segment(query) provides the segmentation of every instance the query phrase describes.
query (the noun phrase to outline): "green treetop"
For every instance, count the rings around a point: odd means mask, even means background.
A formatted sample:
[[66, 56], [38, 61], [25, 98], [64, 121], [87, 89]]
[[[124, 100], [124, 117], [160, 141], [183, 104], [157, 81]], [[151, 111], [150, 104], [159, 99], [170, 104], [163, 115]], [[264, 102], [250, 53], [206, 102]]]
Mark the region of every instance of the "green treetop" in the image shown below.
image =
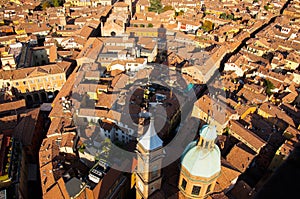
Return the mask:
[[161, 13], [163, 9], [163, 7], [161, 1], [162, 0], [150, 0], [150, 4], [149, 11], [154, 12]]

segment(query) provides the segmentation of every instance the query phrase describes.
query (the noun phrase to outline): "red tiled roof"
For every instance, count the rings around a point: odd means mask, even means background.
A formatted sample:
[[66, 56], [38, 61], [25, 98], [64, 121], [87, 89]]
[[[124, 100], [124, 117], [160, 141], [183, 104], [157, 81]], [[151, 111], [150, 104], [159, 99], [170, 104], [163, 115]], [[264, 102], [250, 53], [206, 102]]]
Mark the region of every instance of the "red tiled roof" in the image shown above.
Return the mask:
[[59, 199], [65, 199], [65, 198], [60, 189], [58, 185], [59, 184], [57, 184], [53, 186], [50, 190], [46, 192], [43, 196], [44, 199], [54, 199], [52, 198]]
[[290, 125], [294, 127], [296, 127], [296, 125], [295, 120], [284, 111], [277, 106], [274, 105], [270, 103], [264, 103], [259, 107], [259, 111], [260, 110], [270, 115], [270, 117], [272, 117], [280, 119]]
[[25, 108], [26, 106], [25, 100], [23, 100], [25, 99], [21, 100], [5, 103], [1, 103], [0, 106], [0, 113], [3, 112], [12, 110], [16, 110], [20, 108]]
[[14, 130], [14, 134], [13, 132], [14, 137], [15, 137], [21, 140], [24, 146], [27, 146], [32, 144], [32, 140], [34, 135], [36, 126], [38, 120], [39, 112], [40, 114], [40, 110], [39, 108], [35, 108], [35, 109], [29, 111], [26, 115], [18, 124]]
[[265, 146], [266, 142], [259, 137], [255, 134], [249, 130], [247, 129], [237, 121], [233, 120], [232, 120], [230, 121], [229, 122], [229, 126], [231, 134], [235, 137], [243, 142], [257, 152], [259, 152], [261, 148]]
[[226, 157], [227, 161], [235, 167], [241, 172], [245, 172], [245, 171], [251, 163], [254, 158], [256, 155], [257, 154], [245, 145], [241, 143], [238, 143], [238, 144], [234, 146]]
[[199, 109], [207, 114], [211, 115], [209, 116], [211, 117], [218, 122], [218, 123], [223, 124], [227, 121], [228, 121], [231, 115], [236, 114], [236, 111], [231, 108], [225, 104], [221, 102], [217, 102], [217, 99], [212, 99], [212, 97], [207, 95], [203, 95], [201, 98], [200, 97], [196, 103], [195, 101], [195, 107], [196, 105]]

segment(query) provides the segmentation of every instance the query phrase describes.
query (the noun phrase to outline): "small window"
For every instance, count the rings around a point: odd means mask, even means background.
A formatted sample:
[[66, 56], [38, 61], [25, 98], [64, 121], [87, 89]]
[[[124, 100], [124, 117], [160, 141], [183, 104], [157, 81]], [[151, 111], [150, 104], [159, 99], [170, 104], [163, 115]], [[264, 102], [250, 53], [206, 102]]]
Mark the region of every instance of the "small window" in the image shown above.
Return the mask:
[[193, 186], [192, 193], [192, 195], [199, 195], [201, 188], [200, 186]]
[[19, 83], [17, 82], [14, 84], [17, 86], [19, 86]]
[[181, 186], [184, 191], [186, 189], [187, 181], [184, 179], [182, 179], [182, 181]]
[[206, 193], [209, 193], [211, 190], [211, 184], [210, 184], [207, 189]]

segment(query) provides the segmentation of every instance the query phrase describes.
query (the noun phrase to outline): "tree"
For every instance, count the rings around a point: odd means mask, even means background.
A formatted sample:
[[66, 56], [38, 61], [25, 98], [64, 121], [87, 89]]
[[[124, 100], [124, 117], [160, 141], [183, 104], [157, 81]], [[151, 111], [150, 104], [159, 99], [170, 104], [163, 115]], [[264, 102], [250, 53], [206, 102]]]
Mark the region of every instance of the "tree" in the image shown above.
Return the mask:
[[82, 153], [84, 153], [85, 148], [86, 148], [85, 144], [83, 144], [79, 146], [78, 151]]
[[150, 0], [150, 4], [149, 11], [159, 13], [161, 13], [163, 9], [162, 5], [161, 0]]
[[229, 20], [234, 20], [234, 14], [231, 14], [221, 13], [219, 18]]
[[105, 138], [105, 139], [102, 143], [102, 150], [105, 156], [108, 157], [110, 151], [112, 146], [111, 140], [109, 138]]
[[213, 23], [210, 21], [205, 20], [203, 24], [200, 28], [204, 30], [202, 31], [208, 32], [212, 30], [213, 30]]
[[49, 7], [51, 6], [49, 2], [47, 1], [45, 1], [42, 5], [43, 10], [45, 10]]
[[265, 82], [266, 89], [266, 93], [269, 97], [272, 93], [272, 91], [271, 90], [275, 88], [275, 87], [271, 81], [266, 79], [265, 78], [264, 84]]
[[148, 27], [153, 27], [153, 25], [154, 24], [150, 23], [149, 22]]
[[226, 13], [221, 13], [219, 18], [224, 19], [226, 19]]
[[59, 7], [60, 5], [60, 4], [59, 0], [53, 0], [52, 2], [54, 7]]
[[229, 14], [228, 16], [227, 14], [227, 19], [232, 20], [234, 19], [234, 15], [233, 14]]
[[179, 16], [183, 15], [184, 13], [183, 9], [182, 11], [181, 9], [180, 12], [176, 12], [175, 10], [175, 15], [176, 17]]
[[265, 5], [264, 8], [267, 12], [269, 10], [269, 6], [267, 5]]
[[145, 27], [145, 25], [144, 24], [140, 24], [140, 27]]

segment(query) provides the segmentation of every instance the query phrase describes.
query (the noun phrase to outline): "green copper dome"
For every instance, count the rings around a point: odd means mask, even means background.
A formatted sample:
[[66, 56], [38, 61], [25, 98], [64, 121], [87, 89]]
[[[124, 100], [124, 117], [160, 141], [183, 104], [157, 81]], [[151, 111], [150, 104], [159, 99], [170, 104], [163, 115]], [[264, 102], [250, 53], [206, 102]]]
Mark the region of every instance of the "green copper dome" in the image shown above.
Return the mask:
[[[208, 178], [220, 172], [221, 170], [221, 156], [220, 151], [218, 147], [214, 142], [217, 137], [216, 128], [208, 125], [206, 125], [201, 128], [200, 133], [200, 140], [203, 139], [203, 144], [198, 144], [194, 141], [189, 144], [184, 151], [182, 155], [181, 162], [182, 167], [184, 167], [191, 175], [199, 177], [204, 177]], [[212, 147], [205, 147], [210, 145]]]

